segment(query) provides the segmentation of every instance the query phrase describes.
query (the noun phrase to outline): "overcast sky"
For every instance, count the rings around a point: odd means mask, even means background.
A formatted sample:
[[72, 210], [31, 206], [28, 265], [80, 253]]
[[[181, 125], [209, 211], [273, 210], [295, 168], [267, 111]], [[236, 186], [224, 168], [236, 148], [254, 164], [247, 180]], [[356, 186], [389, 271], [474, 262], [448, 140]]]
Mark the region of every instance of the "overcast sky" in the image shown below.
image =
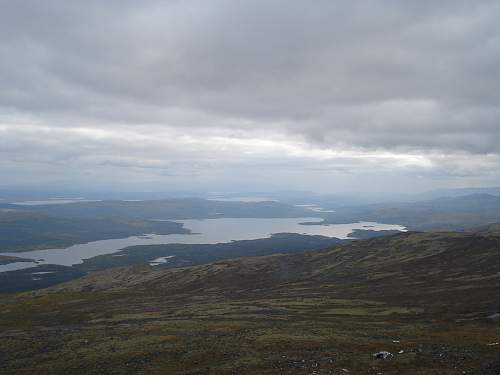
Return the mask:
[[307, 189], [319, 191], [407, 190], [418, 191], [441, 187], [500, 185], [500, 1], [359, 1], [221, 0], [199, 1], [102, 1], [0, 0], [0, 185], [54, 185], [149, 190], [195, 189], [208, 190], [254, 190]]

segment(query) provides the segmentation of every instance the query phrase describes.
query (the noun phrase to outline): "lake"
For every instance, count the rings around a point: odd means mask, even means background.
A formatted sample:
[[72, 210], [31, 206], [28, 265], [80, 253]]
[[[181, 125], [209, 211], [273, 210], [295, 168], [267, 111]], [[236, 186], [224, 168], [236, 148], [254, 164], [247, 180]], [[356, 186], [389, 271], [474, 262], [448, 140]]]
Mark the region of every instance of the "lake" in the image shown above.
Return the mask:
[[37, 260], [40, 262], [17, 262], [4, 265], [0, 265], [0, 272], [12, 271], [34, 267], [40, 264], [54, 264], [68, 266], [82, 263], [83, 259], [88, 259], [100, 255], [115, 253], [126, 247], [136, 245], [171, 244], [175, 243], [184, 244], [211, 244], [228, 242], [238, 240], [246, 240], [266, 238], [275, 233], [294, 233], [310, 235], [319, 235], [344, 239], [355, 229], [386, 230], [405, 230], [404, 226], [371, 222], [362, 222], [346, 224], [314, 225], [300, 225], [304, 222], [322, 222], [321, 218], [306, 217], [302, 218], [224, 218], [197, 220], [182, 220], [176, 221], [183, 223], [185, 228], [191, 230], [193, 234], [150, 235], [127, 237], [129, 238], [103, 240], [71, 246], [64, 249], [53, 249], [30, 251], [18, 253], [7, 252], [0, 255], [8, 255]]
[[102, 200], [91, 200], [83, 198], [66, 198], [68, 199], [60, 198], [50, 198], [46, 200], [33, 200], [13, 202], [10, 204], [21, 206], [39, 206], [52, 205], [63, 204], [80, 203], [99, 202]]

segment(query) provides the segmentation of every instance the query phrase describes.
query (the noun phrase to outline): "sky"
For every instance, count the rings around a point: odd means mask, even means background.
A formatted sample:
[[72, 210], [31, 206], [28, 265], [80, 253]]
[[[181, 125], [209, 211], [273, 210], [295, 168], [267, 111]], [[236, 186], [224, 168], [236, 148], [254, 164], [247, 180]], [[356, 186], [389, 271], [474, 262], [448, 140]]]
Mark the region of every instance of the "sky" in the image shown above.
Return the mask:
[[307, 190], [322, 192], [418, 192], [436, 188], [500, 185], [500, 1], [403, 1], [399, 0], [361, 1], [219, 0], [111, 1], [0, 0], [0, 185], [47, 186], [155, 191], [178, 190], [232, 191]]

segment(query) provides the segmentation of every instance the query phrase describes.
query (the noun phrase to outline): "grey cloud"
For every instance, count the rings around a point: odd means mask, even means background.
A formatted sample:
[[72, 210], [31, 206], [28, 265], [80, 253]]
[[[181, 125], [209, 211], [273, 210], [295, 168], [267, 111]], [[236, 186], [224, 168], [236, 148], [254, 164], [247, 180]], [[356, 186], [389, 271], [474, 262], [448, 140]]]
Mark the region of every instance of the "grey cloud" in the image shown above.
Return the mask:
[[[303, 2], [278, 0], [236, 1], [229, 0], [199, 1], [71, 1], [0, 1], [0, 127], [2, 115], [35, 119], [37, 125], [55, 129], [82, 127], [120, 131], [160, 133], [165, 128], [177, 129], [177, 133], [196, 136], [205, 132], [252, 138], [254, 134], [279, 134], [285, 139], [300, 139], [322, 149], [355, 148], [377, 152], [419, 152], [454, 156], [464, 152], [479, 155], [500, 154], [500, 26], [498, 19], [500, 4], [495, 1], [326, 1]], [[211, 149], [194, 158], [191, 148], [163, 150], [161, 145], [146, 143], [144, 148], [119, 139], [86, 139], [82, 142], [74, 133], [52, 133], [43, 138], [29, 128], [24, 134], [5, 133], [1, 153], [13, 155], [19, 150], [43, 150], [48, 160], [68, 160], [125, 167], [130, 161], [121, 157], [124, 151], [133, 155], [139, 168], [178, 173], [220, 165], [225, 153], [217, 154]], [[456, 169], [452, 162], [441, 161], [442, 174], [473, 174], [472, 168]], [[252, 159], [233, 153], [233, 165], [252, 163]], [[349, 170], [342, 160], [330, 168]], [[289, 166], [300, 168], [293, 159]], [[93, 153], [100, 155], [95, 159], [88, 156]], [[357, 161], [352, 168], [361, 168]]]
[[[363, 105], [397, 99], [415, 100], [428, 99], [458, 111], [466, 105], [497, 107], [499, 97], [493, 77], [500, 74], [499, 30], [495, 16], [500, 10], [500, 6], [492, 2], [422, 2], [418, 7], [407, 2], [375, 1], [362, 3], [321, 1], [311, 4], [275, 1], [218, 1], [203, 3], [191, 1], [149, 2], [75, 2], [62, 4], [54, 1], [9, 3], [4, 6], [2, 24], [3, 88], [2, 103], [26, 110], [65, 112], [71, 113], [85, 111], [90, 115], [126, 118], [128, 113], [109, 111], [108, 106], [120, 102], [142, 107], [142, 122], [161, 117], [163, 107], [185, 107], [217, 114], [264, 120], [278, 118], [294, 123], [306, 117], [315, 120], [319, 113], [344, 105]], [[352, 124], [318, 124], [327, 133]]]

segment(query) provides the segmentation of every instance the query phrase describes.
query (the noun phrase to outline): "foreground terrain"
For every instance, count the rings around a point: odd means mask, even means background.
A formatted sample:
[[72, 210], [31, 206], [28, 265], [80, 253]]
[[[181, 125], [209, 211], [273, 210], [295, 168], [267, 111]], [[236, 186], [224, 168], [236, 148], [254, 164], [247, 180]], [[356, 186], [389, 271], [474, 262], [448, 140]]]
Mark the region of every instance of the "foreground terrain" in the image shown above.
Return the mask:
[[[192, 267], [171, 269], [145, 266], [116, 268], [92, 273], [82, 278], [47, 289], [15, 295], [3, 295], [0, 299], [0, 372], [7, 374], [61, 373], [114, 374], [209, 374], [330, 374], [500, 374], [500, 325], [500, 237], [486, 228], [480, 233], [408, 233], [354, 242], [328, 250], [227, 260]], [[386, 350], [394, 355], [391, 359], [373, 359], [373, 353]]]

